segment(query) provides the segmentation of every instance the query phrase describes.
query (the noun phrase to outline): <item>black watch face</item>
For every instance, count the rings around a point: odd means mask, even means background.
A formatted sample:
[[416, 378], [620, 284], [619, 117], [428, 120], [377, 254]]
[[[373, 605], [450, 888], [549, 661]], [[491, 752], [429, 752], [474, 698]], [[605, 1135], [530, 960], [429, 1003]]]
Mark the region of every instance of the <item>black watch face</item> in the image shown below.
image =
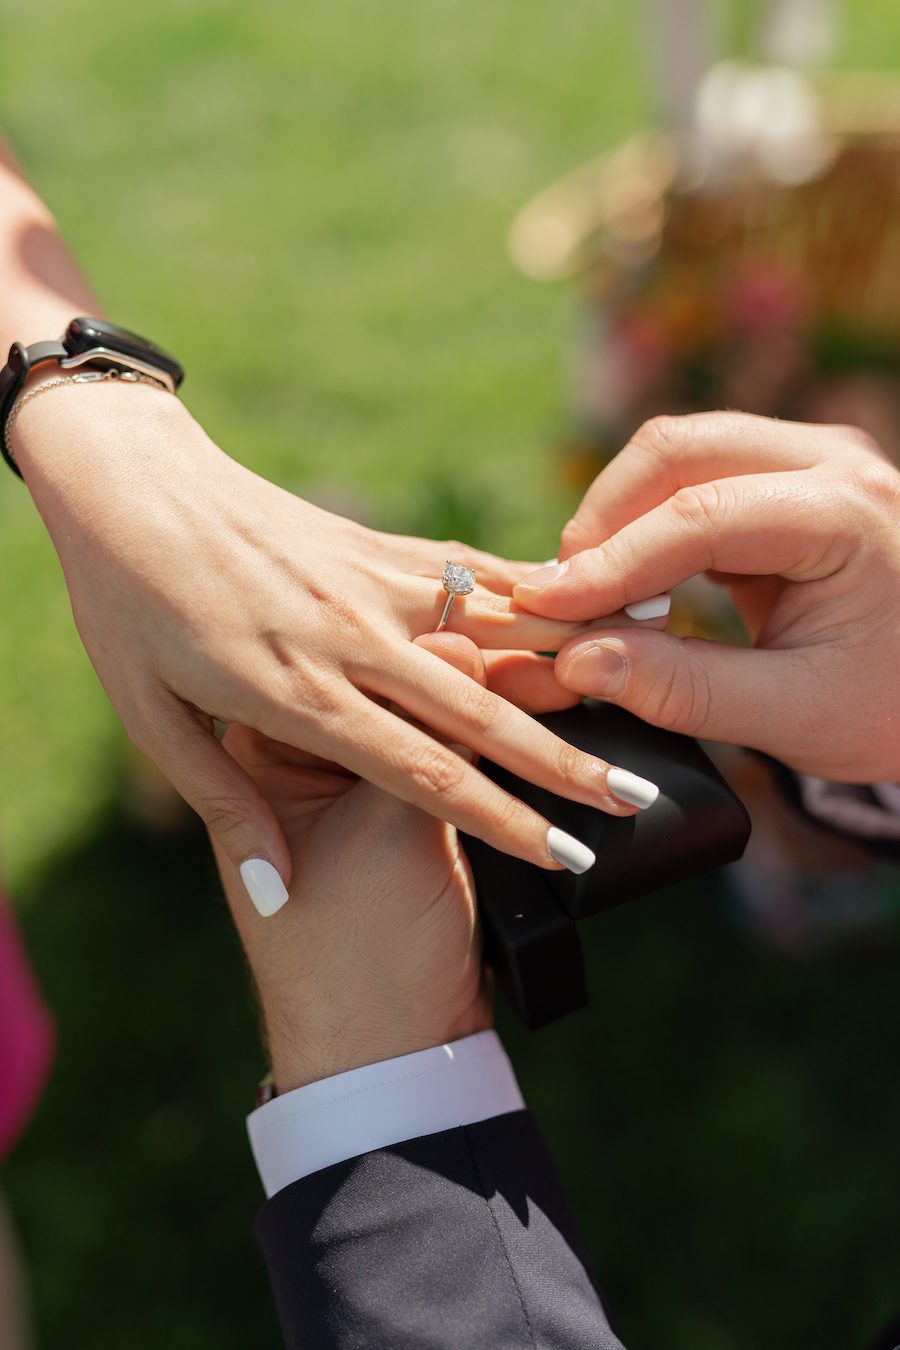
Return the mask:
[[149, 340], [104, 320], [80, 317], [72, 320], [66, 331], [64, 343], [71, 356], [99, 347], [105, 347], [122, 354], [161, 368], [173, 377], [177, 386], [183, 377], [183, 372], [179, 363]]

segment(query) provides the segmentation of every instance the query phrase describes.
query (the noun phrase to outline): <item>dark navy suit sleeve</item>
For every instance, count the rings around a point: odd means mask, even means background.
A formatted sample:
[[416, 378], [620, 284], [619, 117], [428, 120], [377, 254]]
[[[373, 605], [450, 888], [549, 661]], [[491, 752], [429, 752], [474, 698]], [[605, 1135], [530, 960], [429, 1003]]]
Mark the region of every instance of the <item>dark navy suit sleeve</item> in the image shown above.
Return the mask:
[[459, 1127], [365, 1154], [308, 1176], [277, 1193], [260, 1211], [256, 1233], [265, 1256], [287, 1347], [298, 1350], [623, 1350], [609, 1326], [588, 1256], [546, 1146], [530, 1112], [518, 1111], [467, 1127]]

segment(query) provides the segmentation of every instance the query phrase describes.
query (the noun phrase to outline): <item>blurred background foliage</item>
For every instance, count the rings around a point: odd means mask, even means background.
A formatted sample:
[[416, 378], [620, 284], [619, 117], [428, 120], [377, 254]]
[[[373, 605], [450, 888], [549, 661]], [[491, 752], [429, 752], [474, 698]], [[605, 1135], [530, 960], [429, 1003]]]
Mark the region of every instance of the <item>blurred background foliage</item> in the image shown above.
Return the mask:
[[[654, 116], [640, 7], [590, 0], [549, 6], [539, 0], [404, 0], [235, 4], [172, 0], [120, 10], [47, 1], [39, 7], [1, 5], [0, 98], [3, 126], [85, 265], [111, 315], [174, 349], [188, 366], [187, 401], [212, 435], [237, 458], [305, 495], [388, 528], [457, 536], [518, 557], [547, 557], [574, 502], [548, 451], [566, 411], [566, 352], [574, 317], [570, 292], [533, 287], [512, 272], [502, 242], [514, 210], [541, 186]], [[61, 1031], [60, 1063], [46, 1103], [4, 1178], [26, 1234], [42, 1345], [100, 1350], [279, 1344], [249, 1226], [259, 1193], [241, 1128], [260, 1066], [252, 1004], [204, 840], [195, 828], [163, 834], [135, 824], [122, 788], [131, 755], [75, 636], [56, 560], [24, 490], [10, 478], [0, 489], [0, 744], [0, 796], [8, 877]], [[654, 897], [587, 926], [593, 1002], [590, 1011], [532, 1038], [506, 1026], [525, 1091], [547, 1130], [629, 1346], [697, 1350], [859, 1346], [900, 1300], [898, 1017], [898, 927], [885, 926], [875, 939], [790, 960], [756, 949], [731, 922], [719, 882]], [[900, 60], [900, 10], [887, 0], [848, 10], [841, 61], [890, 69]], [[722, 6], [723, 23], [742, 31], [749, 5]]]

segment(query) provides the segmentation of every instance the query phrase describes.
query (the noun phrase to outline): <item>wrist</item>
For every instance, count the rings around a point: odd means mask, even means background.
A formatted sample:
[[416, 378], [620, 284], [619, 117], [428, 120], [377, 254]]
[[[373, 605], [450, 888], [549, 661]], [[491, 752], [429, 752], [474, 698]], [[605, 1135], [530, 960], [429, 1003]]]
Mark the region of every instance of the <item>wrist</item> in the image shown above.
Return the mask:
[[[17, 413], [10, 431], [12, 448], [18, 465], [38, 467], [53, 457], [75, 458], [95, 454], [94, 443], [102, 450], [102, 434], [107, 425], [135, 428], [136, 421], [147, 416], [189, 422], [193, 420], [181, 400], [162, 387], [140, 381], [99, 379], [82, 382], [70, 380], [27, 402]], [[64, 376], [57, 366], [40, 367], [31, 375], [16, 402]]]
[[119, 382], [129, 387], [140, 385], [159, 391], [168, 392], [161, 383], [154, 378], [141, 372], [121, 370], [117, 368], [101, 371], [92, 369], [71, 371], [64, 371], [43, 365], [36, 372], [32, 371], [15, 395], [7, 410], [2, 424], [3, 450], [12, 468], [18, 468], [12, 449], [13, 443], [16, 439], [16, 426], [21, 418], [31, 416], [25, 412], [37, 399], [50, 393], [91, 385], [108, 385]]
[[[11, 428], [16, 413], [47, 389], [70, 387], [96, 381], [120, 379], [127, 382], [161, 386], [173, 394], [178, 390], [184, 377], [183, 369], [177, 360], [150, 341], [126, 329], [101, 319], [78, 315], [72, 318], [61, 335], [32, 343], [17, 341], [11, 345], [6, 363], [0, 370], [0, 448], [10, 468], [22, 477], [11, 448]], [[63, 375], [23, 392], [33, 370], [51, 366], [75, 374]]]
[[[206, 459], [226, 459], [222, 452], [207, 438], [179, 398], [156, 386], [119, 381], [100, 381], [56, 387], [31, 400], [19, 412], [11, 432], [11, 449], [27, 486], [45, 520], [82, 510], [103, 499], [110, 500], [118, 490], [138, 478], [171, 476]], [[28, 384], [26, 393], [50, 381], [59, 371], [38, 372]]]
[[382, 1015], [354, 1019], [354, 1029], [330, 1027], [321, 1015], [301, 1021], [277, 1008], [264, 1008], [267, 1046], [273, 1081], [279, 1095], [343, 1073], [460, 1040], [492, 1027], [492, 1012], [489, 994], [483, 985], [477, 997], [464, 1007], [427, 1013], [413, 1020], [387, 1018]]

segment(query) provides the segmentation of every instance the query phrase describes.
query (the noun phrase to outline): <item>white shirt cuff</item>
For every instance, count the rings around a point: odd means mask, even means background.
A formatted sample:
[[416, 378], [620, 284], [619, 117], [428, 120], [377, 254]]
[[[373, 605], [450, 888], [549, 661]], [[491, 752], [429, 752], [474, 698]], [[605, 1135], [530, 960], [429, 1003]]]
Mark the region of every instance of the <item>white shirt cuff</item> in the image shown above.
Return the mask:
[[485, 1031], [448, 1044], [352, 1070], [286, 1093], [258, 1108], [246, 1119], [251, 1147], [267, 1197], [318, 1170], [380, 1148], [523, 1109], [524, 1104], [513, 1070], [495, 1031]]

